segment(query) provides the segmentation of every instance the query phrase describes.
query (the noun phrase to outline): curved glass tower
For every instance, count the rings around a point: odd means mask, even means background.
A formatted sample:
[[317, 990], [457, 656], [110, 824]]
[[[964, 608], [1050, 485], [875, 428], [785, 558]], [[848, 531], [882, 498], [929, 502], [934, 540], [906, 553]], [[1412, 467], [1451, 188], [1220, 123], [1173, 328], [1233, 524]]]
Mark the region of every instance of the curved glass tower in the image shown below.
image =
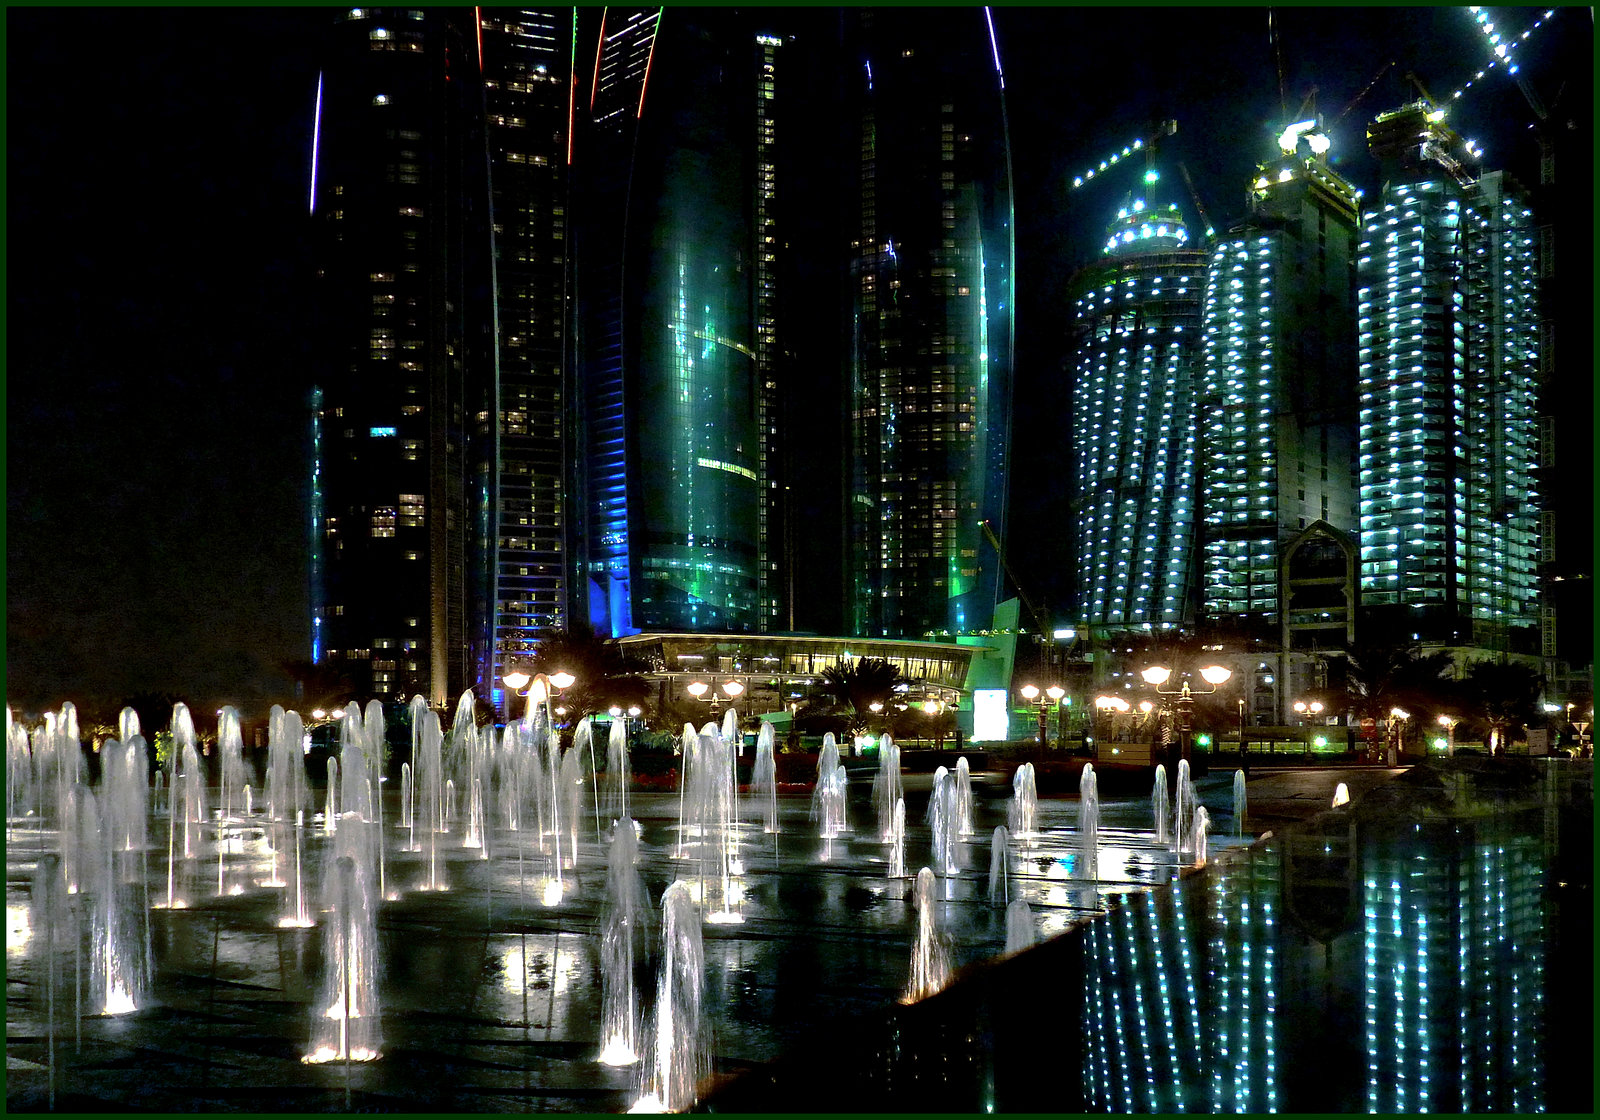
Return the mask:
[[736, 14], [698, 11], [607, 9], [597, 48], [593, 97], [575, 157], [589, 216], [580, 232], [579, 316], [587, 448], [586, 561], [590, 621], [603, 633], [621, 635], [643, 629], [745, 631], [763, 626], [762, 525], [770, 465], [758, 420], [771, 410], [771, 370], [762, 371], [758, 309], [776, 256], [776, 232], [770, 209], [773, 169], [757, 157], [769, 123], [778, 42], [756, 35]]
[[990, 626], [998, 589], [998, 562], [980, 537], [979, 522], [988, 519], [1003, 541], [1010, 409], [1013, 246], [1011, 189], [1003, 74], [987, 10], [852, 10], [858, 170], [851, 261], [850, 341], [852, 468], [848, 499], [853, 632], [862, 636], [914, 637]]

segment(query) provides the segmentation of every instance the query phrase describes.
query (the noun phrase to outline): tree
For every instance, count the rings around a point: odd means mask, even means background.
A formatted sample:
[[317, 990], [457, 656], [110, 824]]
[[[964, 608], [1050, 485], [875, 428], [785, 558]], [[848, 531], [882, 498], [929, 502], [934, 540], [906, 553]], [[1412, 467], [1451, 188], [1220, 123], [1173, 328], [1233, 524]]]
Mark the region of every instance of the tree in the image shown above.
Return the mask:
[[[834, 699], [836, 711], [847, 718], [849, 730], [852, 736], [864, 735], [892, 704], [897, 686], [911, 683], [897, 666], [883, 658], [864, 657], [851, 661], [840, 661], [823, 670], [822, 690]], [[874, 703], [881, 705], [878, 713], [871, 710]]]
[[554, 704], [567, 710], [561, 722], [569, 724], [616, 706], [626, 709], [632, 706], [647, 707], [651, 692], [648, 682], [640, 675], [646, 668], [643, 663], [625, 654], [615, 638], [600, 638], [587, 624], [575, 623], [563, 631], [554, 633], [539, 642], [525, 668], [531, 675], [542, 673], [548, 676], [563, 672], [573, 675], [573, 685], [559, 692]]
[[1490, 747], [1496, 754], [1504, 754], [1509, 737], [1533, 718], [1543, 681], [1542, 677], [1529, 666], [1515, 662], [1480, 661], [1469, 666], [1461, 682], [1460, 693], [1464, 705], [1476, 709], [1476, 716], [1488, 725]]
[[1378, 643], [1361, 643], [1349, 650], [1346, 662], [1346, 697], [1352, 710], [1359, 716], [1385, 719], [1394, 706], [1413, 712], [1413, 725], [1435, 714], [1448, 704], [1454, 688], [1450, 675], [1454, 658], [1447, 652], [1420, 653], [1417, 648]]

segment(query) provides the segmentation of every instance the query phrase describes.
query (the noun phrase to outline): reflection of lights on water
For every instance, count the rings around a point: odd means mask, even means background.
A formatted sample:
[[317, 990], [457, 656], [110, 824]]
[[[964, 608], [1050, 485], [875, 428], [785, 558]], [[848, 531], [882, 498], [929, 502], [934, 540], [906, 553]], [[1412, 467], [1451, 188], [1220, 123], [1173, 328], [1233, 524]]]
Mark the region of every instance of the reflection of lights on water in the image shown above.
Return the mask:
[[285, 881], [277, 878], [272, 878], [264, 880], [257, 880], [257, 886], [263, 888], [282, 888], [288, 885]]
[[618, 1067], [632, 1065], [638, 1062], [638, 1056], [623, 1038], [614, 1038], [608, 1042], [597, 1059], [600, 1063]]
[[[341, 997], [334, 1002], [323, 1015], [329, 1019], [342, 1020], [345, 1016], [344, 1001]], [[355, 1019], [362, 1018], [359, 1010], [351, 1010], [348, 1018]]]
[[1052, 861], [1049, 866], [1046, 873], [1046, 877], [1051, 880], [1064, 880], [1071, 877], [1064, 861]]
[[[337, 1048], [329, 1046], [323, 1046], [301, 1059], [304, 1064], [321, 1064], [343, 1060], [343, 1056]], [[354, 1047], [350, 1052], [350, 1061], [363, 1062], [375, 1060], [381, 1055], [375, 1050], [364, 1047]]]
[[180, 899], [174, 899], [170, 903], [163, 901], [154, 902], [150, 905], [152, 909], [187, 909], [187, 901]]
[[130, 993], [125, 988], [118, 987], [109, 992], [102, 1010], [105, 1015], [112, 1016], [132, 1013], [138, 1009]]
[[1045, 899], [1048, 904], [1055, 906], [1062, 906], [1067, 904], [1067, 893], [1064, 887], [1057, 885], [1052, 885], [1045, 891]]
[[315, 923], [310, 918], [304, 919], [293, 917], [286, 917], [279, 920], [278, 925], [281, 928], [311, 928]]
[[227, 891], [227, 895], [234, 896], [243, 895], [244, 891], [242, 884], [235, 883]]
[[735, 858], [729, 861], [729, 873], [735, 875], [742, 875], [744, 872], [744, 866], [741, 859]]
[[401, 897], [399, 891], [391, 891], [385, 895], [385, 901], [398, 901]]
[[708, 924], [737, 924], [742, 923], [744, 919], [742, 915], [733, 911], [724, 910], [710, 913], [705, 920]]
[[731, 904], [736, 904], [742, 902], [746, 896], [746, 891], [743, 883], [735, 881], [727, 884], [724, 894], [727, 901]]
[[586, 991], [590, 977], [583, 959], [564, 945], [559, 954], [558, 968], [552, 974], [550, 968], [550, 953], [548, 948], [529, 948], [524, 964], [523, 947], [513, 943], [500, 953], [499, 962], [503, 972], [502, 987], [511, 994], [521, 994], [525, 991], [546, 991], [553, 987], [555, 995], [563, 995], [569, 991]]
[[6, 946], [7, 952], [24, 950], [30, 941], [32, 933], [28, 907], [17, 905], [6, 905]]
[[643, 1096], [628, 1109], [628, 1113], [662, 1113], [666, 1111], [662, 1101], [653, 1093], [648, 1093]]
[[558, 878], [553, 878], [546, 881], [542, 894], [543, 905], [550, 906], [559, 905], [562, 900], [564, 892], [564, 883]]

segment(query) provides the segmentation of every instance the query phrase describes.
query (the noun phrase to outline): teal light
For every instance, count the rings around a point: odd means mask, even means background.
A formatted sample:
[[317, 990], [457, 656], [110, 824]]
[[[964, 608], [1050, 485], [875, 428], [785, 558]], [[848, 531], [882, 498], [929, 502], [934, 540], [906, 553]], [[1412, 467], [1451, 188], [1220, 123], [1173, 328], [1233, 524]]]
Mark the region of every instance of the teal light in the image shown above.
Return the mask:
[[1201, 746], [1209, 746], [1211, 743], [1211, 738], [1208, 734], [1202, 733], [1196, 737], [1196, 745]]

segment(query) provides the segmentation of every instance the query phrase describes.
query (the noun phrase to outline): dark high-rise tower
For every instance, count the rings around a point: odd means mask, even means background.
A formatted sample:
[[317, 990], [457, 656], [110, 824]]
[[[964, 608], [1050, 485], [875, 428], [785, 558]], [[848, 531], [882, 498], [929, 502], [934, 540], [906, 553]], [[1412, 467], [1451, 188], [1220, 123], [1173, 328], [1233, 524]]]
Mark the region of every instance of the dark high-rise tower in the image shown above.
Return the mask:
[[987, 518], [1003, 540], [1010, 410], [1013, 245], [1011, 184], [1000, 58], [986, 9], [851, 11], [857, 203], [852, 234], [850, 333], [852, 475], [848, 495], [852, 629], [861, 636], [919, 636], [990, 625], [998, 588], [996, 557], [986, 553], [977, 524]]
[[598, 38], [594, 84], [574, 148], [584, 214], [578, 233], [578, 296], [586, 477], [584, 541], [589, 620], [603, 633], [623, 634], [645, 629], [747, 631], [765, 628], [777, 612], [775, 493], [776, 306], [775, 119], [780, 43], [732, 11], [606, 9]]
[[572, 11], [364, 9], [349, 9], [332, 28], [319, 89], [311, 210], [319, 237], [320, 336], [313, 499], [314, 656], [345, 671], [358, 694], [395, 698], [419, 693], [440, 704], [470, 687], [492, 694], [509, 657], [567, 619], [565, 458], [568, 427], [566, 182], [572, 87]]
[[470, 682], [472, 516], [467, 504], [472, 416], [488, 406], [484, 382], [473, 367], [486, 339], [474, 300], [475, 274], [482, 267], [484, 182], [474, 50], [454, 17], [414, 10], [352, 9], [332, 27], [319, 85], [311, 209], [317, 232], [321, 346], [313, 491], [314, 655], [346, 673], [358, 694], [394, 697], [418, 692], [439, 703]]
[[478, 413], [478, 469], [474, 497], [475, 530], [483, 541], [480, 590], [486, 646], [477, 657], [478, 679], [496, 685], [517, 655], [528, 651], [539, 636], [564, 627], [569, 619], [568, 527], [571, 518], [568, 464], [576, 445], [570, 415], [573, 388], [569, 342], [569, 119], [574, 106], [575, 18], [573, 10], [480, 10], [478, 49], [482, 77], [492, 245], [493, 380], [497, 409]]

